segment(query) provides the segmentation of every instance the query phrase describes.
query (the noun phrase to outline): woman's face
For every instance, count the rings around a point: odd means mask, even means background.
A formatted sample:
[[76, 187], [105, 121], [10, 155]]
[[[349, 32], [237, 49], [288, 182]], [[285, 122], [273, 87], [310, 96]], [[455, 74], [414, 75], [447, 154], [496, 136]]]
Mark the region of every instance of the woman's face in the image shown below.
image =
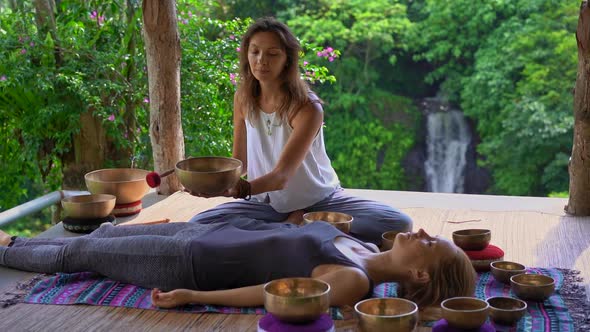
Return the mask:
[[287, 56], [279, 38], [274, 32], [258, 32], [251, 37], [248, 49], [248, 62], [253, 75], [258, 81], [267, 83], [277, 81], [285, 67], [287, 60]]
[[436, 264], [443, 259], [456, 255], [458, 248], [448, 240], [440, 237], [432, 237], [421, 228], [418, 232], [414, 233], [410, 232], [404, 233], [400, 233], [396, 236], [392, 250], [395, 254], [396, 258], [401, 265], [399, 266], [411, 266], [426, 269], [434, 264]]

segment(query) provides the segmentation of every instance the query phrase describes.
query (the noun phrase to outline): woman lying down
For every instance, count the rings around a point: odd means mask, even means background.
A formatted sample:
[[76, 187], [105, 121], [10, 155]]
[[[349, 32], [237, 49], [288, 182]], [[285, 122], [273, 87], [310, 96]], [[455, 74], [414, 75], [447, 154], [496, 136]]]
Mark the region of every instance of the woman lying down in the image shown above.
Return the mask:
[[325, 222], [316, 222], [300, 227], [286, 227], [292, 225], [242, 222], [238, 219], [215, 224], [175, 223], [144, 226], [115, 226], [106, 223], [90, 234], [80, 237], [52, 239], [12, 237], [0, 230], [0, 265], [22, 270], [44, 273], [92, 271], [118, 281], [153, 289], [151, 295], [154, 306], [167, 308], [194, 303], [241, 307], [263, 305], [263, 285], [270, 280], [288, 277], [310, 277], [323, 280], [331, 286], [330, 305], [335, 306], [353, 305], [360, 300], [370, 296], [374, 285], [385, 282], [399, 282], [400, 296], [415, 302], [422, 309], [439, 304], [444, 299], [457, 296], [473, 296], [476, 275], [466, 254], [447, 239], [430, 236], [422, 229], [415, 233], [401, 233], [396, 237], [393, 248], [385, 252], [379, 252], [371, 246], [345, 234]]

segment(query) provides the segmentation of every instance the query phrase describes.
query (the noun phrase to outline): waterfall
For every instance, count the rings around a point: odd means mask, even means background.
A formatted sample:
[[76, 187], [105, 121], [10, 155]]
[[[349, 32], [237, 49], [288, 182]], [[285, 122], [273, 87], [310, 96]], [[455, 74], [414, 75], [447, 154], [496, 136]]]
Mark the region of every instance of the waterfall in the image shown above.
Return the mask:
[[427, 157], [424, 165], [425, 169], [427, 185], [427, 190], [431, 192], [437, 192], [460, 193], [464, 192], [464, 172], [466, 164], [466, 153], [471, 140], [471, 137], [466, 120], [461, 112], [456, 110], [450, 110], [443, 112], [431, 112], [427, 114], [427, 121], [426, 125], [427, 133], [426, 141], [427, 153]]

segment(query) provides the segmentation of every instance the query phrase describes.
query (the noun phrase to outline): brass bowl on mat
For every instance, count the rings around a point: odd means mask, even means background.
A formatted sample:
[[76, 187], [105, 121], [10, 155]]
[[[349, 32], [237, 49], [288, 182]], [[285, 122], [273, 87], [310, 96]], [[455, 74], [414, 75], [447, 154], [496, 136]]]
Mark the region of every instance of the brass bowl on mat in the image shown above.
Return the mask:
[[177, 163], [175, 168], [175, 172], [179, 180], [184, 187], [194, 193], [217, 195], [233, 187], [239, 180], [242, 173], [242, 162], [238, 159], [226, 157], [207, 156], [205, 157], [196, 157], [183, 160]]
[[358, 326], [361, 332], [376, 332], [399, 331], [403, 332], [408, 331], [414, 331], [418, 322], [418, 307], [414, 302], [400, 298], [371, 298], [358, 302], [354, 307], [358, 320]]
[[392, 248], [395, 241], [395, 236], [403, 231], [388, 231], [381, 234], [381, 251], [386, 251]]
[[351, 225], [353, 220], [352, 216], [344, 213], [323, 211], [317, 212], [310, 212], [303, 215], [304, 222], [307, 224], [311, 223], [315, 221], [323, 221], [327, 222], [346, 234], [350, 233]]
[[310, 322], [318, 318], [329, 310], [329, 296], [330, 286], [325, 282], [318, 279], [310, 278], [285, 278], [272, 281], [264, 285], [264, 306], [267, 311], [275, 316], [280, 320], [285, 322], [296, 323]]
[[465, 229], [452, 232], [452, 237], [453, 241], [456, 245], [464, 250], [468, 251], [475, 250], [482, 250], [486, 248], [489, 244], [491, 239], [491, 231], [486, 229]]
[[486, 300], [490, 307], [490, 317], [495, 323], [508, 326], [515, 325], [525, 314], [527, 310], [527, 303], [521, 300], [509, 297], [491, 297]]
[[507, 261], [497, 261], [490, 263], [490, 267], [493, 277], [498, 281], [503, 283], [510, 284], [510, 278], [515, 275], [525, 273], [526, 269], [524, 265], [518, 263]]
[[552, 295], [555, 289], [555, 282], [552, 277], [540, 274], [518, 274], [510, 278], [512, 291], [520, 298], [524, 300], [539, 301], [543, 301]]
[[110, 215], [114, 208], [116, 200], [115, 195], [105, 194], [92, 194], [88, 195], [80, 195], [67, 197], [61, 200], [61, 203], [67, 217], [78, 219], [93, 219], [104, 218]]
[[461, 329], [476, 329], [482, 326], [486, 321], [488, 317], [489, 305], [486, 301], [473, 297], [455, 297], [444, 300], [441, 304], [442, 314], [443, 318], [447, 320], [450, 326]]
[[101, 169], [90, 172], [85, 175], [85, 182], [89, 192], [93, 194], [110, 194], [116, 196], [116, 204], [126, 204], [140, 201], [149, 190], [149, 187], [146, 181], [146, 176], [149, 172], [146, 170], [131, 168], [113, 168], [111, 169]]

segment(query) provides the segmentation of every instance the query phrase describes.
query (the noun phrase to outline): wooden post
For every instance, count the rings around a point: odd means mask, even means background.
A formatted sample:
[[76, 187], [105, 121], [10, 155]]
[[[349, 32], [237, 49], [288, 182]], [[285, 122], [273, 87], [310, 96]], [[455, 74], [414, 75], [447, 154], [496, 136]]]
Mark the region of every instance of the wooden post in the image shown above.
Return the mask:
[[572, 152], [569, 163], [570, 186], [569, 191], [569, 201], [565, 208], [565, 212], [572, 215], [581, 216], [586, 216], [590, 215], [590, 9], [587, 1], [583, 1], [580, 8], [578, 25], [576, 35], [578, 50], [578, 70], [575, 88], [574, 99], [574, 134]]
[[[184, 139], [181, 121], [180, 96], [180, 69], [181, 55], [175, 4], [175, 0], [143, 0], [143, 29], [148, 73], [150, 108], [150, 136], [153, 152], [155, 171], [161, 172], [174, 167], [176, 163], [184, 158]], [[167, 195], [179, 190], [181, 186], [176, 176], [170, 176], [163, 179], [158, 192]]]

